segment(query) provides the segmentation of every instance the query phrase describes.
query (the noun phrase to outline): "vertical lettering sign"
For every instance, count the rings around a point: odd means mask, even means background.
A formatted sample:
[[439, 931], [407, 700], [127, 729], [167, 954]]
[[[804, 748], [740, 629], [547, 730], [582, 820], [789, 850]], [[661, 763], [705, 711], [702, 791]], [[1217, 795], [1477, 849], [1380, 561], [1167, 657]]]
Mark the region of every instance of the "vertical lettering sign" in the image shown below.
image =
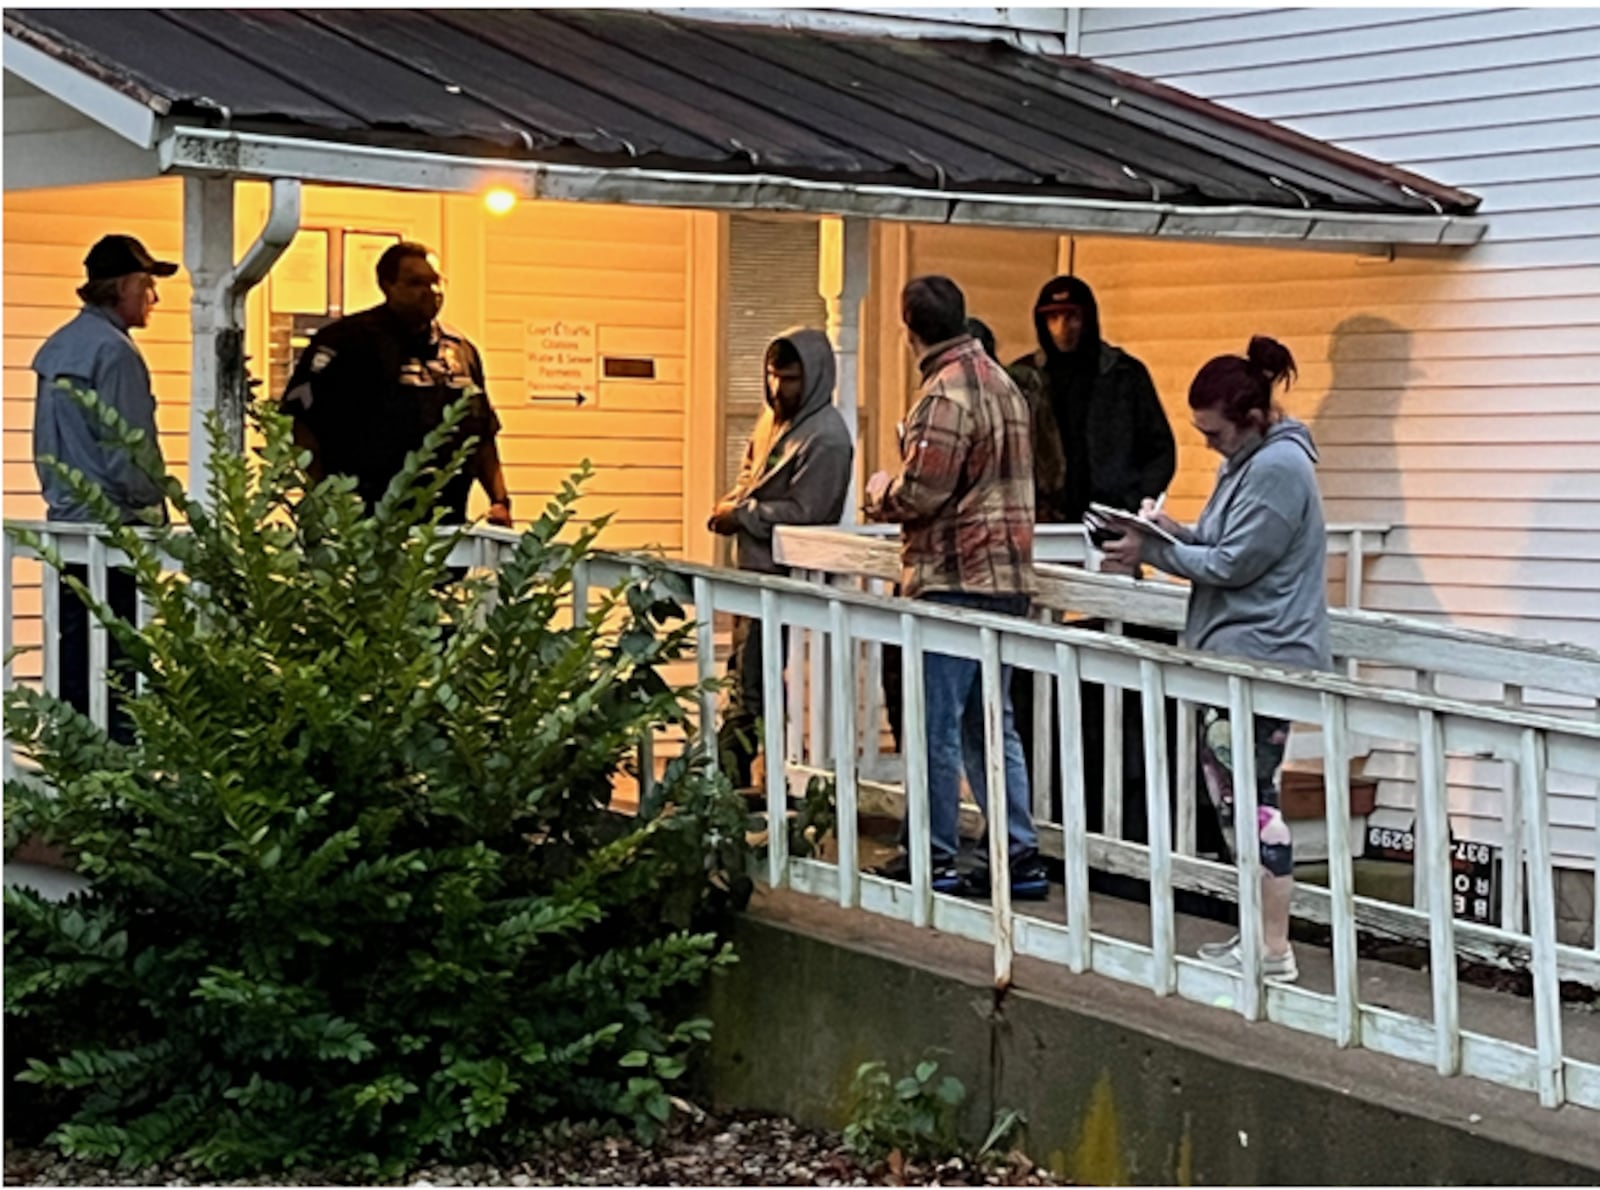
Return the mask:
[[564, 402], [579, 406], [592, 401], [596, 395], [598, 353], [596, 323], [557, 319], [541, 319], [528, 322], [526, 333], [526, 371], [529, 399], [536, 402]]
[[[1452, 834], [1450, 849], [1452, 910], [1455, 918], [1486, 924], [1498, 925], [1500, 913], [1500, 886], [1502, 863], [1499, 848], [1485, 843], [1455, 839]], [[1366, 858], [1414, 863], [1415, 833], [1413, 825], [1404, 829], [1368, 825]]]
[[1452, 889], [1453, 911], [1456, 918], [1486, 924], [1499, 925], [1500, 910], [1498, 849], [1482, 843], [1454, 840], [1452, 844]]

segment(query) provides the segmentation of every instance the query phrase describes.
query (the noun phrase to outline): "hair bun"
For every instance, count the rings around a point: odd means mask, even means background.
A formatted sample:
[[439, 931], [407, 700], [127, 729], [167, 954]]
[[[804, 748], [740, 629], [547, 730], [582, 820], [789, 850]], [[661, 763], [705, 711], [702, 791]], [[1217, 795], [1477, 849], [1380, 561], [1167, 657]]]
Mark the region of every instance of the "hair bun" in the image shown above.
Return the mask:
[[1250, 340], [1246, 355], [1250, 364], [1266, 376], [1271, 385], [1283, 381], [1287, 387], [1297, 375], [1297, 368], [1290, 350], [1271, 337], [1258, 335]]

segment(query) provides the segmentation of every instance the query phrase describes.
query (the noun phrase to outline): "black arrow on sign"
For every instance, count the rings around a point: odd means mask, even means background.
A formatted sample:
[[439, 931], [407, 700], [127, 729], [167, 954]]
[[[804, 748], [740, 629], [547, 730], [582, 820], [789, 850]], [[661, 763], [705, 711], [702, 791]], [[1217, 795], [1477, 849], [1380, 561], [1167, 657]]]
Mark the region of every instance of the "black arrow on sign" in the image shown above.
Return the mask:
[[588, 398], [581, 391], [571, 395], [533, 395], [529, 397], [530, 402], [537, 403], [556, 403], [563, 404], [570, 403], [577, 407], [582, 406]]

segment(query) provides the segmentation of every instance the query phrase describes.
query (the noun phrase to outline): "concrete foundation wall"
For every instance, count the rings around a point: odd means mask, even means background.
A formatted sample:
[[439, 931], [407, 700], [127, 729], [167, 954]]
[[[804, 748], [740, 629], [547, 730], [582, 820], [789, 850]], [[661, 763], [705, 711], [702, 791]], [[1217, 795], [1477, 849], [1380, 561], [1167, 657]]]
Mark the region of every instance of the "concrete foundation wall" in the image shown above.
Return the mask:
[[879, 1058], [905, 1074], [928, 1050], [969, 1089], [960, 1125], [968, 1139], [981, 1140], [997, 1109], [1018, 1108], [1029, 1120], [1023, 1148], [1059, 1175], [1090, 1184], [1594, 1184], [1600, 1180], [1600, 1120], [1584, 1109], [1543, 1110], [1533, 1097], [1467, 1079], [1442, 1080], [1432, 1071], [1365, 1052], [1344, 1052], [1321, 1040], [1119, 984], [1029, 961], [1018, 963], [1015, 988], [998, 998], [990, 988], [988, 949], [783, 894], [764, 896], [736, 930], [740, 964], [714, 983], [709, 1008], [717, 1027], [706, 1072], [710, 1097], [719, 1105], [784, 1112], [811, 1126], [840, 1127], [847, 1120], [849, 1083], [858, 1064]]

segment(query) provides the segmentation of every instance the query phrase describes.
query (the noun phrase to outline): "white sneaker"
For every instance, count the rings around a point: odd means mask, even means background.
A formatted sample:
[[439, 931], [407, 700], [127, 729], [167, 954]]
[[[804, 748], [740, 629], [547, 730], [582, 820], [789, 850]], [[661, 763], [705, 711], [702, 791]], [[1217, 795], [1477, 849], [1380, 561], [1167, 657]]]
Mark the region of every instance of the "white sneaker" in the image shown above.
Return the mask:
[[[1298, 977], [1297, 963], [1292, 948], [1280, 956], [1262, 955], [1262, 973], [1264, 978], [1280, 982], [1295, 982]], [[1200, 957], [1222, 968], [1236, 971], [1243, 969], [1242, 949], [1235, 945], [1219, 954], [1206, 954], [1203, 947], [1200, 952]]]
[[1209, 961], [1213, 961], [1225, 958], [1230, 952], [1238, 948], [1241, 942], [1240, 935], [1236, 933], [1225, 941], [1219, 942], [1204, 943], [1198, 949], [1197, 953], [1200, 958]]

